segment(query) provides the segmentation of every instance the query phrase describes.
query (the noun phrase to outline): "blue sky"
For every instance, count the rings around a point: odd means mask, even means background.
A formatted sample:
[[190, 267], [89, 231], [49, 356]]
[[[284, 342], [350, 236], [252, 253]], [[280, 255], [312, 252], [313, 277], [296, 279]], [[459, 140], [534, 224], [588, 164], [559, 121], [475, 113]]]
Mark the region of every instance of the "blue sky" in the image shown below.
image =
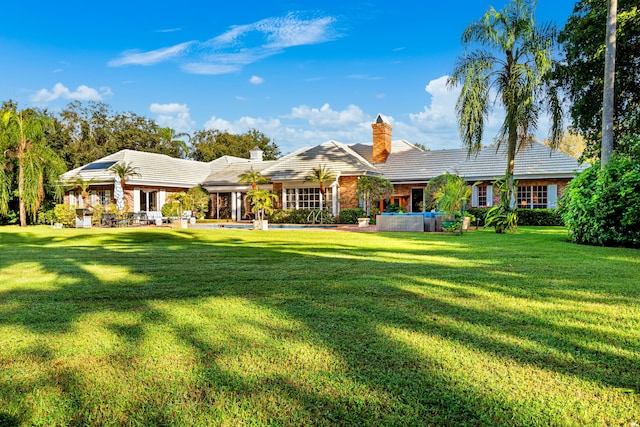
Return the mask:
[[[431, 1], [305, 1], [301, 0], [224, 2], [200, 1], [179, 2], [115, 0], [107, 3], [82, 1], [44, 2], [37, 0], [28, 3], [6, 2], [0, 17], [0, 101], [17, 100], [19, 108], [44, 107], [57, 112], [74, 100], [105, 102], [116, 112], [130, 111], [182, 132], [214, 128], [240, 134], [255, 127], [276, 142], [283, 153], [332, 139], [344, 143], [371, 141], [371, 124], [379, 112], [386, 115], [393, 125], [393, 138], [419, 143], [433, 149], [460, 148], [454, 109], [457, 93], [443, 85], [462, 49], [459, 36], [467, 25], [480, 18], [490, 5], [500, 10], [507, 1], [461, 0], [455, 2]], [[562, 27], [572, 12], [574, 0], [539, 0], [535, 19]], [[490, 119], [484, 140], [490, 143], [501, 121], [499, 110]], [[546, 120], [540, 120], [540, 136], [547, 134]]]

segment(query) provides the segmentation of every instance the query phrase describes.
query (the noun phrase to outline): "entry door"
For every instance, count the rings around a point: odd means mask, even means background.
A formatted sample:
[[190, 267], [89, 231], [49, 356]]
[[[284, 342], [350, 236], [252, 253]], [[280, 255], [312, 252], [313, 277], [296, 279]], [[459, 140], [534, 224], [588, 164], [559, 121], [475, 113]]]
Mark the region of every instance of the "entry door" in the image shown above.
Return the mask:
[[411, 191], [411, 212], [423, 212], [422, 206], [424, 198], [424, 188], [413, 188]]

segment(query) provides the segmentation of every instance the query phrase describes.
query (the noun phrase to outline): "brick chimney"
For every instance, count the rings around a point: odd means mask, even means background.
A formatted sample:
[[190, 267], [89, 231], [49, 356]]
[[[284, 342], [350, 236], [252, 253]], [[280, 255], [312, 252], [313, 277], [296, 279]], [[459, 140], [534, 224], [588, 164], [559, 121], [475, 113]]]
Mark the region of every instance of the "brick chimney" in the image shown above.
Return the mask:
[[392, 129], [392, 125], [386, 121], [380, 113], [373, 124], [371, 125], [373, 130], [373, 163], [385, 163], [389, 154], [391, 153]]

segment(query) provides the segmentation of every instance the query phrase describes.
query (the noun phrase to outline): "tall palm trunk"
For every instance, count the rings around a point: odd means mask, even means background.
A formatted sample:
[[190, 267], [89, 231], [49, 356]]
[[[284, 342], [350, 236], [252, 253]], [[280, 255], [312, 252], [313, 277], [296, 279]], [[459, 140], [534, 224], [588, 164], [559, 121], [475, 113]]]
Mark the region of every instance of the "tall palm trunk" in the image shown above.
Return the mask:
[[608, 14], [606, 30], [605, 64], [602, 121], [601, 165], [604, 169], [610, 157], [613, 153], [613, 126], [614, 104], [615, 68], [616, 38], [617, 0], [608, 0]]
[[27, 227], [27, 217], [26, 206], [24, 202], [24, 161], [21, 155], [18, 160], [18, 186], [19, 208], [19, 215], [20, 223], [21, 227]]

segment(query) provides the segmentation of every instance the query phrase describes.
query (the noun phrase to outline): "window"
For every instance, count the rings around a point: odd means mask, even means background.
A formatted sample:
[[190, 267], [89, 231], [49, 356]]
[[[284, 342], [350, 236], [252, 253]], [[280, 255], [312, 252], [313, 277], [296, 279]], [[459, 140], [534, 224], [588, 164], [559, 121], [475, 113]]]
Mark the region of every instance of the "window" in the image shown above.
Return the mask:
[[487, 207], [493, 205], [493, 191], [492, 185], [477, 185], [472, 187], [472, 194], [471, 207]]
[[140, 190], [140, 211], [158, 211], [157, 202], [157, 191], [148, 191]]
[[479, 186], [478, 189], [478, 206], [487, 206], [487, 187], [485, 186]]
[[111, 201], [111, 191], [109, 190], [98, 190], [94, 192], [92, 192], [92, 205], [101, 205], [107, 208]]
[[518, 207], [523, 208], [547, 208], [547, 186], [545, 185], [541, 186], [537, 185], [531, 186], [518, 186], [517, 191], [517, 199]]
[[[284, 190], [284, 196], [283, 205], [288, 209], [320, 209], [321, 192], [319, 188], [290, 188]], [[331, 210], [332, 202], [332, 193], [331, 189], [327, 189], [322, 205], [326, 209]]]

